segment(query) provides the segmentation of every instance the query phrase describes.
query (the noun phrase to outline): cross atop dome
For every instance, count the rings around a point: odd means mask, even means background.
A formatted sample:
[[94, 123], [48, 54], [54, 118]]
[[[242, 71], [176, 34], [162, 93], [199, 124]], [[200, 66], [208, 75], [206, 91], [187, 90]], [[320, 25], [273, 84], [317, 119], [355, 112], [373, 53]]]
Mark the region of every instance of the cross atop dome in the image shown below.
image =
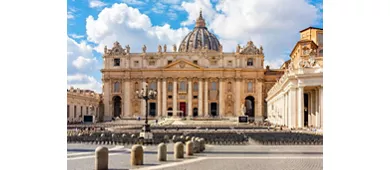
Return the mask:
[[195, 29], [196, 28], [204, 27], [205, 29], [206, 25], [205, 20], [203, 18], [202, 13], [202, 9], [200, 9], [200, 14], [196, 21]]

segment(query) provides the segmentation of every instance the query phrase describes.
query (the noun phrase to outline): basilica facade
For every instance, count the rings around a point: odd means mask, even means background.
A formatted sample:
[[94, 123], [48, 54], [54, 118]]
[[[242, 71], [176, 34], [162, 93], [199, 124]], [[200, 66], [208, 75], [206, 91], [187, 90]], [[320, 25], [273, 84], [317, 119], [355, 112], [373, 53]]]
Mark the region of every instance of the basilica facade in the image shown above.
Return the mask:
[[[102, 97], [104, 108], [103, 114], [106, 120], [115, 117], [132, 117], [145, 116], [146, 110], [148, 104], [148, 115], [160, 117], [174, 116], [206, 117], [210, 116], [221, 117], [236, 117], [244, 114], [260, 120], [266, 117], [266, 101], [267, 93], [279, 78], [284, 74], [283, 69], [272, 70], [264, 66], [264, 55], [262, 46], [257, 45], [250, 41], [243, 47], [237, 45], [235, 52], [227, 53], [222, 51], [223, 47], [215, 35], [208, 31], [201, 12], [193, 30], [183, 39], [178, 47], [175, 45], [171, 46], [173, 52], [167, 52], [167, 45], [155, 47], [156, 51], [152, 52], [144, 45], [141, 53], [132, 53], [128, 45], [123, 47], [119, 42], [115, 42], [110, 50], [105, 47], [103, 56], [104, 64], [102, 71], [103, 92]], [[137, 98], [136, 91], [143, 89], [147, 83], [150, 89], [157, 90], [157, 97], [147, 103]], [[243, 105], [246, 109], [242, 111]]]

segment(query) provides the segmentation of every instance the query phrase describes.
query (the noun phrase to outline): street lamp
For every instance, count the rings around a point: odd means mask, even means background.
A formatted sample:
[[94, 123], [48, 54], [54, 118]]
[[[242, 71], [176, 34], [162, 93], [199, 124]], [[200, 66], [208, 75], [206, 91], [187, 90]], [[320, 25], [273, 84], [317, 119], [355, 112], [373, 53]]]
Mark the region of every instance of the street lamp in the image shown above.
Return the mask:
[[136, 96], [140, 99], [146, 100], [145, 101], [146, 105], [145, 114], [145, 123], [140, 133], [140, 138], [146, 140], [151, 140], [153, 139], [153, 135], [151, 132], [150, 126], [148, 123], [148, 100], [153, 99], [155, 99], [157, 95], [157, 91], [152, 89], [148, 89], [148, 85], [146, 82], [145, 90], [143, 87], [142, 89], [139, 93], [138, 89], [136, 92]]

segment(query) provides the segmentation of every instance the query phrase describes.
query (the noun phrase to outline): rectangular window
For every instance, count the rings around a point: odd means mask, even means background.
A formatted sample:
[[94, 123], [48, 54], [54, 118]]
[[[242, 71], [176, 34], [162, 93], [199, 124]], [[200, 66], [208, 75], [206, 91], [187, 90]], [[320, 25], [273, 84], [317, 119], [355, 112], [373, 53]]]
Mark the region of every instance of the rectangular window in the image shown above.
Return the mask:
[[155, 65], [155, 61], [149, 61], [149, 65], [151, 66]]
[[120, 58], [115, 58], [114, 61], [114, 66], [120, 66]]
[[81, 116], [83, 116], [83, 106], [80, 107], [81, 112]]
[[155, 86], [157, 86], [156, 83], [157, 82], [152, 82], [150, 85], [150, 89], [157, 90], [157, 87]]
[[70, 114], [69, 110], [70, 106], [68, 104], [67, 107], [67, 118], [69, 118]]
[[134, 61], [134, 67], [138, 67], [139, 65], [139, 61]]
[[168, 91], [170, 91], [170, 93], [173, 89], [173, 85], [171, 81], [169, 84], [168, 82]]
[[198, 64], [198, 61], [196, 60], [193, 61], [194, 64]]
[[253, 86], [252, 82], [249, 82], [248, 85], [248, 92], [253, 92]]
[[86, 107], [86, 115], [90, 115], [88, 113], [89, 108], [88, 110], [88, 107]]
[[186, 91], [186, 84], [183, 80], [181, 83], [180, 81], [180, 91]]
[[198, 91], [198, 83], [196, 81], [193, 86], [193, 91]]
[[172, 60], [168, 60], [168, 64], [171, 64], [172, 62]]
[[197, 99], [199, 97], [197, 96], [193, 96], [194, 99]]
[[74, 106], [74, 113], [73, 111], [74, 115], [74, 118], [76, 118], [77, 112], [77, 106]]
[[212, 82], [212, 85], [211, 90], [215, 90], [213, 91], [217, 90], [217, 83], [216, 82]]
[[172, 95], [169, 95], [168, 98], [171, 99], [172, 99]]

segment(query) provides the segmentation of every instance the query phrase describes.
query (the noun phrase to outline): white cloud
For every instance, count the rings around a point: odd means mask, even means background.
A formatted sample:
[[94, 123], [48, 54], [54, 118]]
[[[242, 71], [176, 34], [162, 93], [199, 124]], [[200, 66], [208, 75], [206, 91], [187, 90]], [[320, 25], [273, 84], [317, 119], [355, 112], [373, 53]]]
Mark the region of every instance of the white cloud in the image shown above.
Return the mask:
[[202, 10], [203, 18], [205, 18], [207, 26], [211, 20], [212, 21], [215, 15], [216, 15], [216, 11], [214, 10], [210, 1], [211, 0], [196, 0], [193, 2], [183, 2], [182, 5], [181, 5], [188, 14], [188, 17], [186, 21], [181, 22], [181, 25], [184, 26], [190, 25], [195, 23], [196, 20], [199, 16], [199, 12], [201, 8]]
[[209, 0], [196, 0], [192, 2], [183, 2], [182, 6], [189, 14], [187, 20], [181, 23], [183, 25], [189, 25], [194, 24], [194, 22], [199, 15], [199, 9], [202, 8], [203, 16], [206, 20], [208, 28], [218, 36], [223, 46], [224, 51], [229, 52], [233, 51], [238, 44], [245, 45], [247, 41], [252, 40], [258, 48], [262, 44], [265, 54], [265, 59], [271, 60], [280, 59], [286, 60], [290, 57], [284, 51], [290, 51], [299, 39], [299, 31], [310, 26], [323, 17], [320, 16], [319, 9], [314, 6], [309, 4], [306, 0], [246, 0], [239, 3], [235, 0], [226, 0], [220, 1], [214, 9]]
[[159, 2], [158, 2], [154, 4], [152, 9], [150, 10], [153, 11], [154, 13], [161, 14], [165, 12], [166, 5], [163, 4]]
[[68, 37], [67, 40], [67, 68], [68, 74], [72, 74], [79, 73], [88, 74], [96, 72], [100, 68], [102, 64], [98, 62], [96, 58], [93, 57], [92, 52], [93, 48], [84, 41], [82, 41], [78, 43], [74, 40], [73, 39]]
[[160, 0], [161, 3], [172, 4], [178, 4], [182, 1], [180, 0]]
[[158, 45], [168, 44], [168, 51], [171, 51], [173, 44], [178, 44], [182, 39], [190, 30], [187, 28], [172, 29], [168, 24], [161, 26], [152, 26], [150, 19], [147, 15], [141, 13], [138, 9], [130, 7], [123, 3], [121, 4], [113, 4], [112, 7], [107, 7], [101, 11], [97, 18], [95, 19], [91, 16], [88, 17], [86, 21], [86, 31], [88, 40], [97, 44], [96, 50], [99, 52], [103, 52], [104, 45], [107, 45], [109, 49], [115, 41], [120, 42], [122, 46], [129, 44], [131, 48], [131, 52], [140, 52], [144, 43], [147, 47], [147, 51], [157, 51]]
[[77, 39], [84, 38], [84, 35], [70, 34], [68, 35], [74, 39]]
[[75, 88], [94, 90], [93, 91], [100, 93], [102, 92], [102, 83], [98, 82], [94, 77], [83, 74], [80, 74], [76, 73], [78, 74], [69, 75], [67, 76], [67, 80], [68, 90], [71, 86]]
[[96, 58], [90, 59], [91, 58], [86, 58], [82, 56], [79, 56], [77, 59], [72, 62], [72, 65], [78, 69], [80, 69], [78, 70], [84, 69], [88, 66], [92, 64], [97, 63], [97, 62]]
[[276, 59], [272, 60], [264, 60], [264, 65], [267, 66], [267, 65], [270, 66], [271, 69], [278, 69], [282, 66], [285, 61], [286, 60], [280, 59]]
[[107, 4], [101, 1], [97, 0], [89, 0], [89, 7], [92, 8], [98, 8], [106, 6]]
[[146, 4], [146, 3], [140, 0], [122, 0], [122, 2], [123, 2], [130, 5], [142, 5]]
[[72, 12], [67, 12], [67, 19], [74, 19], [74, 14], [73, 16]]

